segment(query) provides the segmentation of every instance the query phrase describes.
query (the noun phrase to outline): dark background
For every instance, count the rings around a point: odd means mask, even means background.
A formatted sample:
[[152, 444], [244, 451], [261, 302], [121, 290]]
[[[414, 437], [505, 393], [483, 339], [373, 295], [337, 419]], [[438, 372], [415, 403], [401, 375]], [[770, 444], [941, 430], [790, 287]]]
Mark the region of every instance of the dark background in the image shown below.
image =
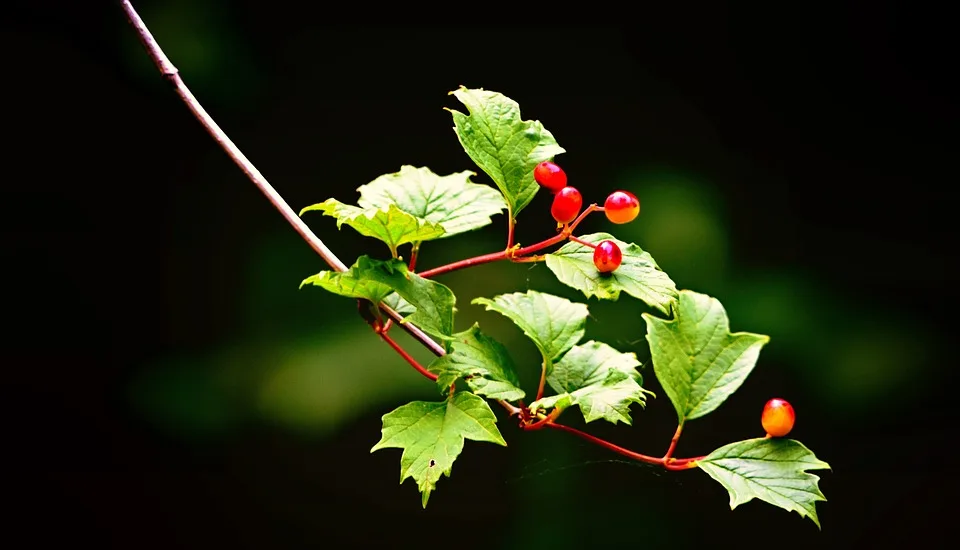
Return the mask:
[[[818, 474], [829, 501], [818, 505], [823, 531], [799, 516], [755, 501], [730, 512], [724, 489], [698, 471], [672, 473], [633, 464], [559, 432], [522, 433], [499, 414], [509, 448], [470, 442], [424, 512], [412, 481], [397, 486], [399, 450], [368, 452], [379, 436], [379, 416], [412, 399], [435, 399], [435, 391], [364, 327], [349, 300], [296, 286], [323, 265], [204, 132], [157, 73], [116, 4], [90, 2], [3, 8], [4, 165], [3, 240], [7, 322], [3, 347], [5, 496], [16, 512], [3, 518], [4, 536], [35, 547], [68, 542], [123, 548], [298, 547], [452, 544], [463, 547], [703, 546], [738, 539], [738, 544], [842, 548], [949, 539], [958, 485], [951, 451], [956, 367], [952, 329], [957, 304], [954, 273], [956, 89], [947, 87], [954, 64], [946, 17], [915, 5], [831, 3], [829, 9], [684, 7], [672, 13], [615, 14], [623, 26], [571, 26], [490, 6], [455, 18], [439, 7], [437, 26], [412, 25], [357, 4], [355, 21], [383, 20], [358, 26], [308, 3], [183, 1], [134, 3], [201, 102], [295, 209], [331, 197], [354, 203], [356, 187], [409, 163], [443, 174], [475, 168], [457, 142], [447, 108], [463, 109], [447, 92], [461, 85], [497, 90], [518, 101], [526, 118], [541, 120], [568, 152], [556, 158], [591, 202], [621, 187], [640, 195], [644, 210], [636, 222], [613, 231], [649, 250], [679, 286], [713, 294], [726, 305], [733, 328], [772, 335], [751, 378], [714, 415], [689, 423], [677, 454], [700, 455], [730, 441], [762, 435], [758, 412], [768, 397], [785, 396], [799, 411], [793, 434], [834, 467]], [[519, 331], [469, 302], [474, 297], [535, 288], [583, 301], [542, 267], [493, 264], [443, 278], [458, 294], [460, 328], [476, 321], [510, 348], [520, 365], [535, 365], [535, 352]], [[634, 412], [634, 428], [590, 425], [591, 431], [654, 456], [663, 451], [675, 425], [671, 406], [663, 395]], [[591, 301], [589, 335], [646, 358], [640, 303], [628, 298], [615, 303]], [[421, 266], [432, 266], [502, 247], [504, 219], [480, 231], [423, 246]], [[383, 256], [385, 249], [318, 215], [307, 221], [348, 264], [361, 252]], [[540, 195], [521, 216], [517, 238], [527, 244], [551, 234], [547, 197]], [[611, 230], [603, 219], [590, 219], [586, 231]], [[486, 18], [516, 22], [510, 26], [473, 24]], [[645, 385], [662, 394], [650, 371]]]

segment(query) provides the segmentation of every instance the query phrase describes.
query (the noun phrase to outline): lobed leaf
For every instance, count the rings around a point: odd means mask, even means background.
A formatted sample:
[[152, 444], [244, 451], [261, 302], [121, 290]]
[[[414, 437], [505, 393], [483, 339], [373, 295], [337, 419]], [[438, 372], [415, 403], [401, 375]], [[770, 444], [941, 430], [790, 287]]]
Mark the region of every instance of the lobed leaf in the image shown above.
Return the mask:
[[491, 223], [491, 216], [501, 213], [507, 206], [501, 194], [491, 186], [471, 182], [470, 178], [475, 173], [466, 171], [443, 176], [437, 175], [428, 168], [403, 165], [399, 172], [383, 175], [357, 189], [361, 196], [358, 203], [361, 207], [385, 209], [394, 204], [401, 210], [417, 218], [439, 226], [445, 231], [437, 238], [448, 237], [485, 226]]
[[805, 470], [830, 469], [828, 464], [820, 460], [804, 445], [794, 440], [774, 438], [758, 438], [729, 444], [716, 450], [698, 462], [698, 466], [729, 491], [731, 509], [756, 498], [789, 511], [795, 511], [803, 517], [809, 517], [820, 529], [820, 524], [816, 509], [816, 502], [826, 500], [818, 485], [819, 477]]
[[316, 211], [336, 218], [338, 229], [347, 224], [363, 235], [381, 240], [390, 248], [392, 255], [396, 258], [398, 247], [403, 244], [437, 239], [444, 235], [443, 226], [420, 219], [392, 204], [384, 208], [363, 208], [342, 203], [333, 198], [327, 201], [306, 207], [300, 213], [301, 217], [305, 212]]
[[559, 394], [536, 401], [529, 406], [533, 410], [557, 407], [562, 409], [575, 405], [579, 406], [586, 422], [603, 419], [615, 424], [621, 422], [632, 424], [629, 409], [632, 403], [644, 404], [646, 396], [649, 392], [641, 387], [642, 376], [636, 369], [640, 364], [633, 352], [623, 353], [602, 342], [591, 341], [571, 348], [554, 367], [546, 382]]
[[506, 198], [510, 214], [515, 218], [520, 211], [531, 202], [539, 188], [533, 177], [533, 170], [536, 165], [565, 151], [539, 121], [523, 121], [517, 102], [497, 92], [461, 87], [451, 93], [467, 108], [469, 115], [451, 109], [458, 139], [468, 155], [494, 182]]
[[471, 329], [454, 335], [451, 345], [451, 352], [435, 360], [427, 369], [438, 375], [437, 384], [443, 394], [448, 392], [450, 386], [458, 379], [464, 379], [472, 392], [494, 399], [513, 401], [522, 399], [526, 393], [521, 389], [514, 362], [503, 345], [480, 331], [479, 327], [476, 323]]
[[465, 439], [495, 443], [503, 446], [507, 446], [496, 425], [496, 417], [485, 400], [468, 392], [459, 392], [441, 402], [413, 402], [400, 407], [382, 417], [382, 436], [379, 442], [371, 449], [371, 453], [384, 448], [398, 448], [403, 450], [401, 457], [401, 485], [408, 477], [415, 480], [422, 495], [422, 507], [426, 507], [430, 495], [442, 475], [450, 476], [453, 463], [462, 451]]
[[647, 326], [646, 337], [650, 346], [654, 372], [677, 411], [680, 422], [709, 414], [739, 388], [755, 366], [761, 349], [769, 340], [768, 336], [744, 332], [730, 333], [728, 317], [721, 303], [716, 298], [684, 289], [679, 296], [674, 319], [664, 320], [645, 313], [643, 317]]
[[473, 304], [485, 305], [487, 310], [495, 311], [505, 316], [515, 323], [537, 346], [548, 365], [574, 346], [585, 335], [585, 323], [588, 312], [587, 306], [553, 295], [530, 290], [525, 293], [502, 294], [491, 299], [477, 298], [473, 300]]
[[675, 302], [678, 294], [675, 283], [666, 273], [661, 270], [651, 255], [635, 244], [623, 242], [606, 233], [596, 233], [580, 237], [581, 240], [595, 244], [608, 239], [614, 241], [619, 247], [623, 256], [621, 266], [612, 273], [599, 273], [593, 261], [594, 249], [575, 242], [569, 242], [555, 252], [546, 255], [546, 264], [560, 282], [582, 291], [587, 298], [596, 297], [600, 299], [617, 300], [621, 292], [625, 292], [662, 312], [669, 314], [671, 305]]

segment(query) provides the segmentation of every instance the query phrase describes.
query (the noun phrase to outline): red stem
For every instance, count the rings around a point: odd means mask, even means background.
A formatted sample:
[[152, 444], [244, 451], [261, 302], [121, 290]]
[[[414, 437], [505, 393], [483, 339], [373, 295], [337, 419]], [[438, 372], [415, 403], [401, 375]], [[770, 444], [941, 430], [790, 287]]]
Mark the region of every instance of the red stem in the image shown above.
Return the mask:
[[562, 231], [555, 236], [526, 247], [511, 251], [511, 247], [505, 250], [474, 257], [454, 262], [418, 273], [422, 277], [427, 278], [478, 265], [508, 259], [516, 259], [516, 261], [526, 261], [522, 257], [559, 243], [569, 238], [572, 233], [589, 213], [600, 210], [596, 204], [591, 204], [570, 224], [564, 227]]
[[473, 266], [492, 262], [502, 260], [507, 258], [507, 251], [500, 251], [462, 260], [420, 272], [418, 275], [425, 278], [429, 278], [441, 274]]
[[384, 332], [380, 331], [379, 336], [388, 344], [416, 370], [424, 376], [434, 381], [439, 377], [435, 374], [430, 372], [421, 365], [411, 356], [394, 340], [390, 336]]
[[553, 422], [547, 422], [544, 426], [568, 432], [607, 449], [632, 459], [642, 462], [650, 464], [663, 466], [666, 470], [673, 470], [677, 471], [689, 469], [696, 467], [698, 461], [704, 458], [703, 456], [699, 457], [683, 459], [672, 459], [666, 462], [664, 459], [653, 457], [632, 451], [619, 446], [597, 437], [571, 427]]
[[514, 243], [514, 237], [516, 220], [514, 218], [511, 211], [508, 210], [508, 226], [507, 245], [506, 247], [508, 250], [512, 248]]

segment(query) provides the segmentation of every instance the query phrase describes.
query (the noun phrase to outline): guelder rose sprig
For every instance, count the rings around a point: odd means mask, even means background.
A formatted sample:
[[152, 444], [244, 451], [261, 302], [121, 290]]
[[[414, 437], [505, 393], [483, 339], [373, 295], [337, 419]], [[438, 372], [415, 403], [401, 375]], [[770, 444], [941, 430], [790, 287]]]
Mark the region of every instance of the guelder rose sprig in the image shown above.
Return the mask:
[[[301, 286], [314, 286], [357, 301], [360, 313], [377, 335], [423, 376], [435, 383], [443, 400], [408, 403], [383, 416], [382, 437], [370, 451], [394, 447], [402, 450], [403, 478], [414, 477], [425, 505], [441, 476], [448, 475], [466, 440], [506, 445], [487, 401], [500, 404], [525, 432], [547, 428], [564, 431], [629, 458], [673, 470], [701, 469], [729, 491], [731, 508], [755, 498], [810, 518], [820, 527], [815, 503], [825, 500], [811, 471], [830, 468], [801, 443], [782, 438], [793, 429], [796, 414], [788, 402], [775, 398], [765, 405], [760, 420], [766, 436], [732, 443], [700, 457], [672, 458], [686, 424], [713, 411], [745, 381], [768, 337], [730, 330], [726, 313], [717, 298], [678, 288], [644, 249], [605, 233], [575, 236], [574, 231], [588, 214], [602, 211], [613, 224], [629, 223], [639, 215], [639, 199], [628, 191], [613, 191], [601, 207], [593, 203], [583, 209], [583, 197], [552, 158], [565, 151], [539, 121], [523, 120], [516, 102], [496, 92], [462, 87], [452, 93], [469, 112], [451, 110], [457, 135], [466, 153], [497, 187], [470, 182], [471, 170], [440, 177], [425, 167], [405, 166], [361, 187], [357, 206], [331, 199], [300, 212], [319, 212], [387, 245], [391, 256], [385, 260], [362, 256], [349, 268], [316, 237], [197, 102], [128, 0], [120, 4], [151, 58], [200, 123], [330, 268], [304, 280]], [[624, 293], [643, 302], [653, 313], [643, 313], [654, 373], [678, 415], [678, 426], [663, 457], [645, 456], [557, 421], [566, 410], [578, 408], [586, 423], [600, 420], [631, 425], [632, 405], [645, 405], [648, 395], [636, 355], [586, 337], [587, 305], [532, 290], [472, 300], [509, 319], [535, 344], [543, 359], [536, 397], [528, 403], [508, 350], [475, 325], [464, 331], [455, 330], [456, 296], [432, 276], [499, 260], [545, 263], [558, 280], [592, 298], [616, 300]], [[445, 238], [481, 227], [505, 209], [508, 217], [507, 249], [415, 273], [421, 242]], [[530, 203], [541, 186], [554, 194], [551, 211], [558, 224], [558, 235], [526, 247], [514, 245], [515, 217]], [[387, 333], [395, 321], [438, 357], [424, 367]], [[411, 246], [408, 264], [400, 259], [401, 246]], [[567, 241], [554, 252], [536, 254]]]

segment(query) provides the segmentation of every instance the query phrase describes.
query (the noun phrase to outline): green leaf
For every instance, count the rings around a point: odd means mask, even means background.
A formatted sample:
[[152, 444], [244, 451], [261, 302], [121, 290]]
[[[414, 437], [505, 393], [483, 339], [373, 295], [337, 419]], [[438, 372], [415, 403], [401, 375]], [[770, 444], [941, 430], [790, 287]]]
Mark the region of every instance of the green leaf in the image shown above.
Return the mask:
[[757, 438], [730, 444], [715, 450], [696, 464], [729, 491], [731, 509], [756, 498], [789, 511], [795, 511], [803, 517], [808, 517], [820, 528], [815, 503], [827, 500], [818, 487], [819, 477], [805, 470], [831, 469], [828, 464], [820, 460], [804, 445], [794, 440], [774, 438]]
[[603, 419], [615, 424], [621, 422], [633, 424], [628, 410], [632, 403], [644, 404], [647, 391], [641, 387], [642, 377], [636, 369], [640, 364], [634, 353], [622, 353], [606, 344], [594, 340], [571, 348], [554, 367], [546, 382], [559, 394], [542, 399], [531, 404], [531, 409], [558, 407], [563, 408], [578, 404], [586, 422]]
[[538, 121], [522, 121], [519, 105], [502, 94], [490, 91], [461, 87], [451, 93], [467, 108], [469, 115], [451, 109], [458, 139], [469, 156], [498, 186], [506, 199], [513, 218], [532, 201], [539, 188], [533, 177], [533, 169], [539, 163], [566, 151], [557, 144], [552, 134]]
[[379, 261], [361, 255], [356, 264], [359, 276], [366, 280], [380, 283], [394, 290], [416, 310], [405, 318], [403, 322], [413, 322], [429, 334], [448, 340], [454, 332], [455, 297], [452, 291], [444, 285], [409, 272], [405, 263], [399, 260]]
[[492, 338], [482, 333], [476, 323], [471, 329], [454, 335], [451, 352], [435, 360], [427, 369], [438, 375], [437, 383], [442, 393], [448, 392], [450, 385], [460, 378], [464, 378], [468, 386], [474, 393], [496, 399], [515, 401], [523, 398], [526, 394], [519, 387], [520, 383], [512, 360], [504, 346]]
[[580, 237], [581, 240], [595, 244], [608, 239], [613, 241], [620, 247], [623, 257], [620, 267], [612, 273], [602, 274], [597, 270], [593, 261], [594, 249], [575, 242], [569, 242], [555, 252], [546, 255], [546, 263], [548, 267], [562, 283], [582, 291], [587, 298], [595, 296], [600, 299], [617, 300], [622, 291], [643, 301], [652, 307], [669, 314], [671, 306], [677, 298], [677, 289], [675, 284], [667, 274], [661, 270], [651, 255], [635, 244], [623, 242], [606, 233], [596, 233]]
[[305, 212], [316, 211], [337, 218], [338, 230], [344, 224], [351, 226], [362, 235], [378, 239], [386, 243], [395, 258], [397, 255], [397, 249], [401, 244], [425, 241], [442, 237], [445, 231], [441, 226], [416, 217], [402, 210], [395, 205], [389, 205], [384, 208], [363, 208], [342, 203], [333, 198], [327, 201], [306, 207], [300, 213], [301, 217]]
[[416, 311], [415, 307], [395, 292], [392, 292], [383, 299], [383, 303], [397, 312], [402, 315], [408, 315]]
[[385, 261], [372, 259], [365, 255], [358, 258], [356, 262], [348, 271], [341, 273], [325, 271], [304, 280], [301, 286], [308, 284], [318, 286], [336, 294], [353, 298], [365, 298], [374, 303], [382, 301], [402, 314], [409, 314], [403, 322], [414, 322], [423, 330], [439, 338], [449, 339], [454, 332], [455, 297], [452, 291], [444, 285], [409, 272], [405, 263], [396, 259]]
[[473, 172], [466, 171], [443, 176], [439, 176], [426, 167], [419, 168], [405, 165], [398, 172], [381, 176], [358, 189], [361, 195], [358, 204], [364, 208], [388, 208], [392, 203], [401, 210], [418, 218], [442, 227], [444, 231], [439, 237], [444, 238], [485, 226], [491, 223], [491, 216], [501, 213], [507, 206], [501, 194], [491, 186], [469, 182]]
[[585, 321], [588, 314], [588, 306], [556, 296], [531, 290], [523, 293], [502, 294], [491, 299], [477, 298], [473, 300], [473, 304], [485, 305], [487, 310], [495, 311], [505, 316], [515, 323], [535, 344], [548, 364], [558, 358], [576, 344], [585, 335]]
[[337, 295], [352, 298], [364, 298], [374, 303], [378, 303], [386, 297], [391, 294], [392, 290], [389, 286], [364, 277], [358, 272], [357, 263], [346, 272], [322, 271], [303, 280], [300, 285], [301, 290], [306, 285], [317, 286]]
[[647, 326], [647, 333], [655, 374], [674, 405], [681, 423], [686, 420], [701, 417], [713, 411], [743, 383], [754, 367], [761, 349], [769, 340], [768, 336], [744, 332], [730, 333], [727, 315], [721, 303], [715, 298], [684, 289], [680, 294], [673, 320], [664, 320], [645, 313], [643, 317]]
[[426, 507], [430, 495], [442, 475], [450, 476], [453, 463], [462, 451], [465, 439], [506, 445], [496, 425], [496, 417], [485, 400], [471, 393], [460, 392], [442, 402], [413, 402], [400, 407], [382, 417], [382, 436], [379, 442], [371, 449], [371, 453], [384, 448], [402, 448], [400, 484], [410, 476], [416, 481], [422, 496], [422, 507]]

